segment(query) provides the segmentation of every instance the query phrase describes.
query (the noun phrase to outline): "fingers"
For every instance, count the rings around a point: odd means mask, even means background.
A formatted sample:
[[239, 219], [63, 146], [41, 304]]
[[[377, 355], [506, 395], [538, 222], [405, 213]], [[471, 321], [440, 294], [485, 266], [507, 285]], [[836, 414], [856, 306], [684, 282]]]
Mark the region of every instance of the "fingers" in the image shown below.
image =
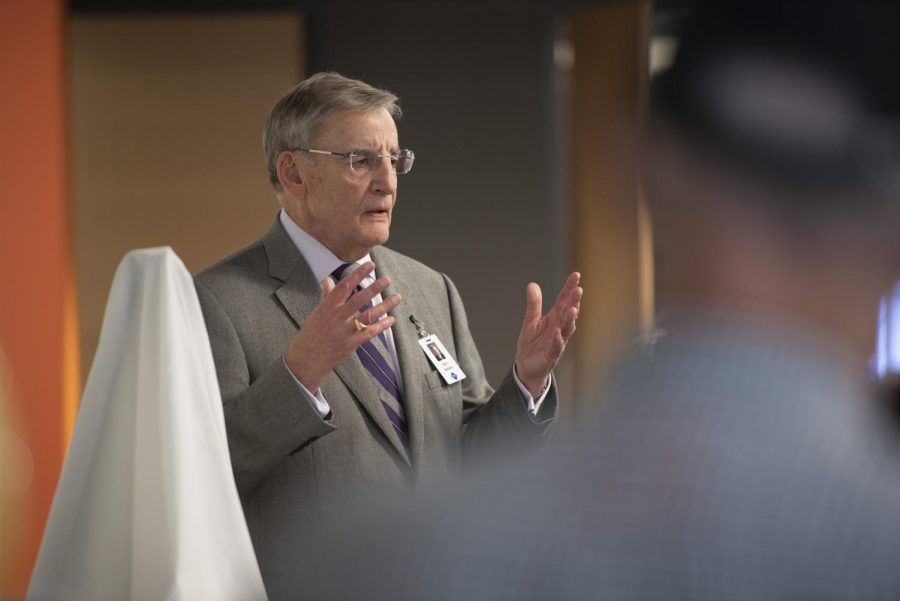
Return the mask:
[[385, 318], [378, 320], [370, 324], [363, 330], [354, 334], [357, 339], [355, 346], [358, 346], [367, 340], [374, 338], [394, 325], [396, 320], [392, 315]]
[[357, 292], [357, 288], [366, 277], [372, 274], [375, 264], [368, 261], [335, 285], [331, 277], [326, 278], [323, 282], [323, 302], [332, 310], [337, 310], [336, 315], [343, 319], [355, 314], [366, 304], [383, 291], [390, 285], [391, 281], [389, 277], [383, 276], [377, 279], [372, 284]]
[[[332, 292], [328, 297], [335, 303], [345, 302], [353, 293], [356, 288], [367, 276], [371, 274], [375, 267], [374, 263], [370, 261], [362, 265], [345, 278], [335, 285]], [[325, 279], [331, 279], [330, 277]]]
[[326, 277], [322, 282], [322, 299], [329, 295], [335, 288], [335, 284], [334, 280], [330, 277]]
[[580, 274], [576, 272], [569, 276], [557, 299], [554, 309], [561, 325], [568, 323], [570, 311], [574, 308], [574, 316], [577, 318], [580, 308], [581, 301], [584, 291], [580, 285]]
[[539, 285], [535, 283], [529, 283], [526, 289], [526, 308], [523, 323], [528, 324], [536, 322], [541, 319], [542, 307], [542, 293]]
[[373, 283], [362, 290], [353, 295], [347, 299], [343, 308], [345, 314], [351, 314], [357, 312], [377, 295], [384, 291], [390, 285], [391, 281], [388, 276], [382, 276]]
[[402, 298], [400, 294], [396, 293], [391, 295], [380, 303], [360, 314], [360, 319], [363, 323], [372, 324], [376, 322], [393, 309], [401, 302]]
[[577, 308], [573, 307], [566, 312], [560, 328], [560, 332], [563, 340], [566, 340], [574, 334], [576, 327], [576, 322], [578, 314]]
[[573, 272], [567, 279], [556, 300], [556, 305], [571, 305], [580, 300], [581, 294], [578, 290], [581, 290], [580, 286], [581, 274], [577, 272]]
[[581, 300], [583, 296], [583, 288], [579, 285], [581, 276], [578, 272], [574, 272], [569, 276], [558, 297], [554, 307], [555, 319], [562, 337], [563, 341], [567, 340], [574, 332], [576, 328], [576, 323], [580, 310]]
[[574, 272], [568, 276], [556, 299], [555, 304], [559, 305], [566, 302], [574, 288], [577, 287], [580, 276], [577, 272]]
[[581, 287], [577, 287], [573, 292], [570, 307], [575, 309], [575, 316], [576, 319], [580, 312], [581, 302], [583, 295], [584, 291]]

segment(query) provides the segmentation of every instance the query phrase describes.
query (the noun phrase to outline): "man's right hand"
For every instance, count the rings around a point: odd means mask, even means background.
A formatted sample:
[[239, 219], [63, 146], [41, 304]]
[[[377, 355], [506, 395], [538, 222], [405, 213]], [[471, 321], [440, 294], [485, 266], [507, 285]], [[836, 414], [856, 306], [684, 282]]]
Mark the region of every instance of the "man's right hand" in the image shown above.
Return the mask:
[[[392, 317], [381, 318], [400, 303], [401, 295], [394, 293], [378, 304], [357, 316], [358, 311], [376, 295], [381, 293], [391, 282], [387, 276], [379, 277], [373, 284], [353, 295], [354, 290], [374, 269], [374, 263], [367, 262], [337, 284], [328, 276], [323, 281], [323, 293], [319, 304], [310, 314], [290, 343], [284, 357], [286, 365], [300, 382], [313, 394], [317, 393], [326, 375], [338, 365], [352, 355], [360, 345], [391, 327], [396, 320]], [[355, 316], [368, 327], [358, 332], [354, 322]]]

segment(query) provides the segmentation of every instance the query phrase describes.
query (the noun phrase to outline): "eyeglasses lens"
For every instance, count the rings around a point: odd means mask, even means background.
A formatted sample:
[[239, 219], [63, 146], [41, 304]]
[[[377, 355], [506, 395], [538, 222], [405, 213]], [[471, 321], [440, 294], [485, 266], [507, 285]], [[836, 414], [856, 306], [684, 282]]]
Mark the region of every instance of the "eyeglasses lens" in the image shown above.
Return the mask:
[[405, 174], [409, 172], [413, 166], [414, 156], [413, 152], [408, 150], [401, 150], [398, 155], [394, 164], [395, 171], [399, 174]]
[[350, 166], [352, 170], [364, 172], [378, 165], [381, 160], [385, 158], [389, 158], [393, 170], [399, 174], [406, 174], [411, 170], [414, 158], [412, 151], [406, 150], [401, 150], [398, 154], [380, 155], [376, 150], [359, 150], [350, 154]]

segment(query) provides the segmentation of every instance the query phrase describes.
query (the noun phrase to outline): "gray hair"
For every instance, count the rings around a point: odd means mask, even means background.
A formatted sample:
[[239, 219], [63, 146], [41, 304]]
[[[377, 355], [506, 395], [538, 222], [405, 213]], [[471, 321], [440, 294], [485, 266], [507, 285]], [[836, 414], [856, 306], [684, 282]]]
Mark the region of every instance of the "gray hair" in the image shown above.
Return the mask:
[[263, 144], [270, 182], [278, 193], [282, 191], [277, 174], [277, 158], [283, 151], [306, 147], [313, 139], [324, 118], [334, 111], [347, 110], [365, 114], [381, 109], [386, 109], [395, 120], [399, 120], [401, 113], [398, 97], [388, 91], [376, 88], [362, 81], [351, 79], [334, 72], [323, 72], [314, 75], [299, 83], [276, 103], [268, 116], [263, 133]]

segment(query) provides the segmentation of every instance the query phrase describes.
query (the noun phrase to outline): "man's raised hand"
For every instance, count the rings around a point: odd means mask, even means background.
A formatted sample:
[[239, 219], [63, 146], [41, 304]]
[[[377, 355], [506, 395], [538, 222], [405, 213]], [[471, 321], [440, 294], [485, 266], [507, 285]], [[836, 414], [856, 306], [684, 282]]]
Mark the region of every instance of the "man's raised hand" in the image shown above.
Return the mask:
[[[354, 294], [355, 288], [375, 269], [373, 262], [367, 262], [337, 284], [328, 276], [323, 281], [322, 297], [316, 308], [312, 311], [291, 341], [285, 354], [285, 363], [298, 380], [313, 394], [318, 391], [326, 375], [355, 352], [360, 345], [391, 327], [395, 321], [393, 317], [381, 318], [398, 305], [402, 299], [399, 294], [392, 294], [377, 305], [359, 314], [361, 308], [390, 285], [390, 279], [386, 276], [379, 277], [373, 284]], [[355, 318], [365, 325], [365, 329], [359, 330], [355, 324]]]
[[546, 315], [542, 315], [542, 293], [540, 287], [533, 282], [528, 285], [526, 291], [526, 311], [517, 345], [516, 362], [516, 371], [520, 380], [533, 395], [537, 395], [546, 387], [550, 373], [562, 356], [569, 338], [575, 331], [583, 290], [580, 286], [580, 274], [576, 272], [569, 276], [557, 298], [556, 302]]

